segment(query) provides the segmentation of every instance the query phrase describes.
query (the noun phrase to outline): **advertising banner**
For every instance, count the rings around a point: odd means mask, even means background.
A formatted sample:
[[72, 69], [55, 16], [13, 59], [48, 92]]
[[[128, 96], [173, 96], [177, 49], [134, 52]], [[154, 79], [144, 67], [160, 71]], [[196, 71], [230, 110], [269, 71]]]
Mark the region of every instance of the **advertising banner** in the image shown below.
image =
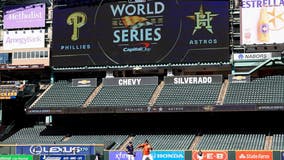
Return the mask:
[[[185, 160], [184, 158], [185, 156], [184, 151], [172, 151], [154, 150], [150, 152], [154, 160]], [[124, 151], [110, 151], [109, 154], [109, 160], [128, 160], [128, 157], [126, 152]], [[135, 160], [141, 160], [142, 158], [142, 153], [141, 151], [137, 151], [136, 153], [135, 151]]]
[[45, 27], [45, 7], [46, 9], [45, 3], [41, 3], [37, 4], [27, 5], [5, 6], [4, 8], [3, 17], [4, 24], [4, 29], [8, 29], [25, 28], [44, 27]]
[[151, 154], [154, 160], [185, 160], [185, 155], [184, 151], [169, 151], [155, 150], [151, 152]]
[[281, 152], [281, 160], [284, 160], [284, 152]]
[[86, 159], [84, 155], [41, 155], [40, 158], [40, 160], [84, 160]]
[[236, 160], [273, 160], [273, 152], [271, 151], [238, 151], [234, 152], [236, 153]]
[[127, 77], [122, 77], [118, 78], [104, 78], [103, 81], [104, 86], [130, 86], [147, 85], [157, 85], [158, 83], [158, 77]]
[[240, 5], [241, 5], [240, 13], [241, 35], [241, 44], [263, 44], [282, 43], [284, 42], [283, 38], [278, 35], [284, 35], [284, 14], [283, 12], [284, 8], [283, 1], [279, 0], [268, 1], [264, 0], [253, 1], [249, 0], [242, 0]]
[[68, 8], [55, 8], [53, 13], [57, 15], [54, 19], [53, 25], [52, 62], [55, 67], [75, 66], [114, 65], [119, 64], [146, 64], [169, 63], [200, 62], [214, 62], [229, 61], [229, 38], [228, 34], [229, 28], [229, 2], [221, 1], [188, 1], [184, 0], [174, 1], [160, 0], [156, 1], [148, 0], [138, 1], [132, 1], [105, 2], [97, 6], [83, 6]]
[[97, 78], [79, 78], [77, 79], [72, 79], [72, 86], [75, 87], [96, 87], [97, 85]]
[[33, 156], [31, 155], [0, 155], [0, 160], [33, 160]]
[[234, 61], [262, 61], [272, 58], [272, 53], [270, 52], [265, 52], [261, 53], [262, 52], [258, 53], [236, 53], [233, 55]]
[[196, 151], [192, 151], [192, 160], [228, 160], [228, 151], [202, 151], [202, 157], [199, 157], [198, 155], [198, 151], [194, 150]]
[[18, 49], [35, 48], [43, 48], [44, 46], [45, 39], [44, 38], [45, 31], [41, 29], [35, 29], [33, 30], [26, 30], [8, 31], [4, 31], [3, 40], [3, 49], [6, 50]]
[[230, 83], [247, 83], [251, 81], [251, 79], [250, 75], [244, 75], [240, 76], [236, 75], [228, 75], [228, 79]]
[[49, 146], [43, 145], [33, 145], [29, 146], [16, 146], [16, 154], [23, 154], [42, 155], [94, 155], [95, 153], [95, 147], [93, 146], [73, 146], [75, 145], [69, 146], [59, 146], [53, 145]]
[[[123, 151], [110, 151], [109, 154], [109, 160], [128, 160], [128, 156], [127, 152]], [[135, 154], [135, 160], [141, 160], [142, 158], [142, 152], [140, 151], [136, 151]]]
[[218, 83], [222, 83], [223, 79], [223, 76], [221, 75], [190, 75], [186, 76], [178, 76], [168, 77], [164, 77], [166, 85], [167, 84], [207, 84]]

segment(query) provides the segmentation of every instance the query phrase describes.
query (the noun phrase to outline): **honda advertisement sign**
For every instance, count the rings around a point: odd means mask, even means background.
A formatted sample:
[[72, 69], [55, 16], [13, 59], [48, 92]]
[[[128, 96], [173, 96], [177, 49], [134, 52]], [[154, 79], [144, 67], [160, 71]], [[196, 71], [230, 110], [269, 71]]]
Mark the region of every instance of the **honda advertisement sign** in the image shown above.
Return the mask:
[[[154, 160], [185, 160], [185, 155], [184, 151], [173, 151], [169, 150], [169, 151], [158, 150], [154, 150], [150, 152]], [[110, 151], [109, 154], [109, 160], [128, 160], [128, 156], [127, 152], [123, 151]], [[135, 154], [135, 160], [141, 160], [142, 158], [142, 152], [140, 151], [136, 151]]]

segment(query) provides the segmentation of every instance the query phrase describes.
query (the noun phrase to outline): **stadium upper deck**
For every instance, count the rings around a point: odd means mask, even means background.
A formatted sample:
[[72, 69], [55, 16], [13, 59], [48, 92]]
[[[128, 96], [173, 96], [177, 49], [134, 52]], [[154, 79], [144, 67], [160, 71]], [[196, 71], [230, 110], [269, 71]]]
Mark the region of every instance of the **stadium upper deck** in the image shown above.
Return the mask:
[[[263, 42], [258, 40], [257, 27], [260, 10], [247, 8], [243, 10], [235, 7], [234, 2], [222, 1], [198, 1], [149, 1], [134, 3], [127, 1], [105, 1], [101, 3], [97, 1], [41, 1], [34, 0], [20, 1], [2, 1], [0, 24], [0, 43], [1, 81], [16, 80], [26, 80], [30, 83], [40, 85], [39, 89], [34, 90], [27, 96], [19, 96], [14, 100], [1, 100], [1, 120], [5, 124], [0, 136], [5, 144], [37, 144], [62, 145], [103, 144], [105, 148], [119, 150], [130, 140], [134, 140], [135, 145], [148, 138], [157, 149], [179, 149], [192, 151], [196, 149], [209, 150], [238, 150], [242, 149], [255, 150], [283, 150], [283, 131], [274, 132], [273, 128], [280, 127], [284, 101], [283, 68], [283, 41], [277, 37], [283, 34], [281, 29], [271, 28], [268, 41]], [[14, 23], [18, 23], [17, 19], [25, 14], [36, 17], [39, 23], [20, 24], [15, 28], [8, 23], [12, 19]], [[278, 13], [280, 9], [276, 6], [267, 9], [268, 15], [273, 10]], [[17, 44], [22, 38], [30, 40], [27, 44]], [[1, 148], [3, 152], [11, 154], [11, 148]], [[260, 127], [266, 128], [258, 132], [249, 132]], [[34, 126], [33, 123], [44, 123], [48, 126]], [[254, 17], [244, 16], [248, 11], [253, 13]], [[282, 24], [276, 18], [274, 27]], [[129, 121], [134, 122], [135, 126], [129, 126]], [[17, 8], [14, 4], [21, 4], [21, 9]], [[245, 128], [244, 133], [240, 132], [239, 128]], [[225, 120], [230, 126], [223, 125]], [[222, 128], [231, 128], [226, 132]], [[43, 86], [42, 81], [48, 81]], [[214, 132], [215, 128], [222, 129]], [[32, 24], [38, 26], [24, 26]]]

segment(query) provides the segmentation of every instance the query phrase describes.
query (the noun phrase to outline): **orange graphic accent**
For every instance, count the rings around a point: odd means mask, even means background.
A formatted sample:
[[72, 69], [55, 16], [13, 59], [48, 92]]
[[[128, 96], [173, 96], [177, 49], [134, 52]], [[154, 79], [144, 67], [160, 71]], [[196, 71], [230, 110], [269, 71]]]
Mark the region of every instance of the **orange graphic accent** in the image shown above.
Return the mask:
[[148, 19], [143, 17], [137, 16], [125, 16], [121, 18], [122, 22], [127, 29], [129, 26], [132, 26], [136, 24], [136, 23], [143, 22], [147, 21]]
[[[226, 151], [208, 151], [202, 150], [202, 160], [228, 160], [228, 152]], [[194, 150], [196, 151], [192, 151], [192, 160], [200, 160], [200, 158], [198, 156], [198, 150]]]
[[236, 160], [273, 160], [273, 155], [272, 151], [236, 151]]
[[141, 42], [140, 44], [144, 45], [145, 48], [147, 48], [151, 45], [150, 44], [149, 42]]

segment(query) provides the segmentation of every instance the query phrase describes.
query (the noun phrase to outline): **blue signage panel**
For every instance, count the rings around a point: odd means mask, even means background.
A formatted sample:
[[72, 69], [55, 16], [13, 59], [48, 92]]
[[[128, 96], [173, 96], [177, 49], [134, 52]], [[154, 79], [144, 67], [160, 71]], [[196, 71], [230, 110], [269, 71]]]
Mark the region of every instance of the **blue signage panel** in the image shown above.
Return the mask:
[[161, 151], [155, 150], [151, 152], [152, 156], [154, 160], [184, 160], [185, 155], [184, 151]]
[[16, 154], [23, 154], [42, 155], [94, 155], [95, 153], [95, 147], [93, 146], [73, 146], [75, 145], [69, 146], [60, 146], [52, 145], [54, 146], [38, 145], [33, 145], [29, 146], [16, 146]]
[[0, 53], [0, 64], [8, 64], [9, 62], [9, 57], [8, 53]]
[[[123, 151], [110, 151], [109, 154], [109, 160], [128, 160], [128, 156], [127, 152]], [[136, 153], [135, 151], [135, 160], [141, 160], [142, 158], [142, 153], [141, 151], [137, 151]]]
[[[185, 155], [184, 151], [172, 151], [154, 150], [150, 152], [154, 160], [184, 160]], [[109, 154], [109, 160], [128, 160], [128, 157], [126, 152], [124, 151], [110, 151]], [[141, 160], [142, 158], [142, 152], [140, 151], [136, 151], [135, 154], [135, 160]]]
[[41, 155], [40, 158], [40, 160], [85, 160], [85, 156], [83, 155]]

